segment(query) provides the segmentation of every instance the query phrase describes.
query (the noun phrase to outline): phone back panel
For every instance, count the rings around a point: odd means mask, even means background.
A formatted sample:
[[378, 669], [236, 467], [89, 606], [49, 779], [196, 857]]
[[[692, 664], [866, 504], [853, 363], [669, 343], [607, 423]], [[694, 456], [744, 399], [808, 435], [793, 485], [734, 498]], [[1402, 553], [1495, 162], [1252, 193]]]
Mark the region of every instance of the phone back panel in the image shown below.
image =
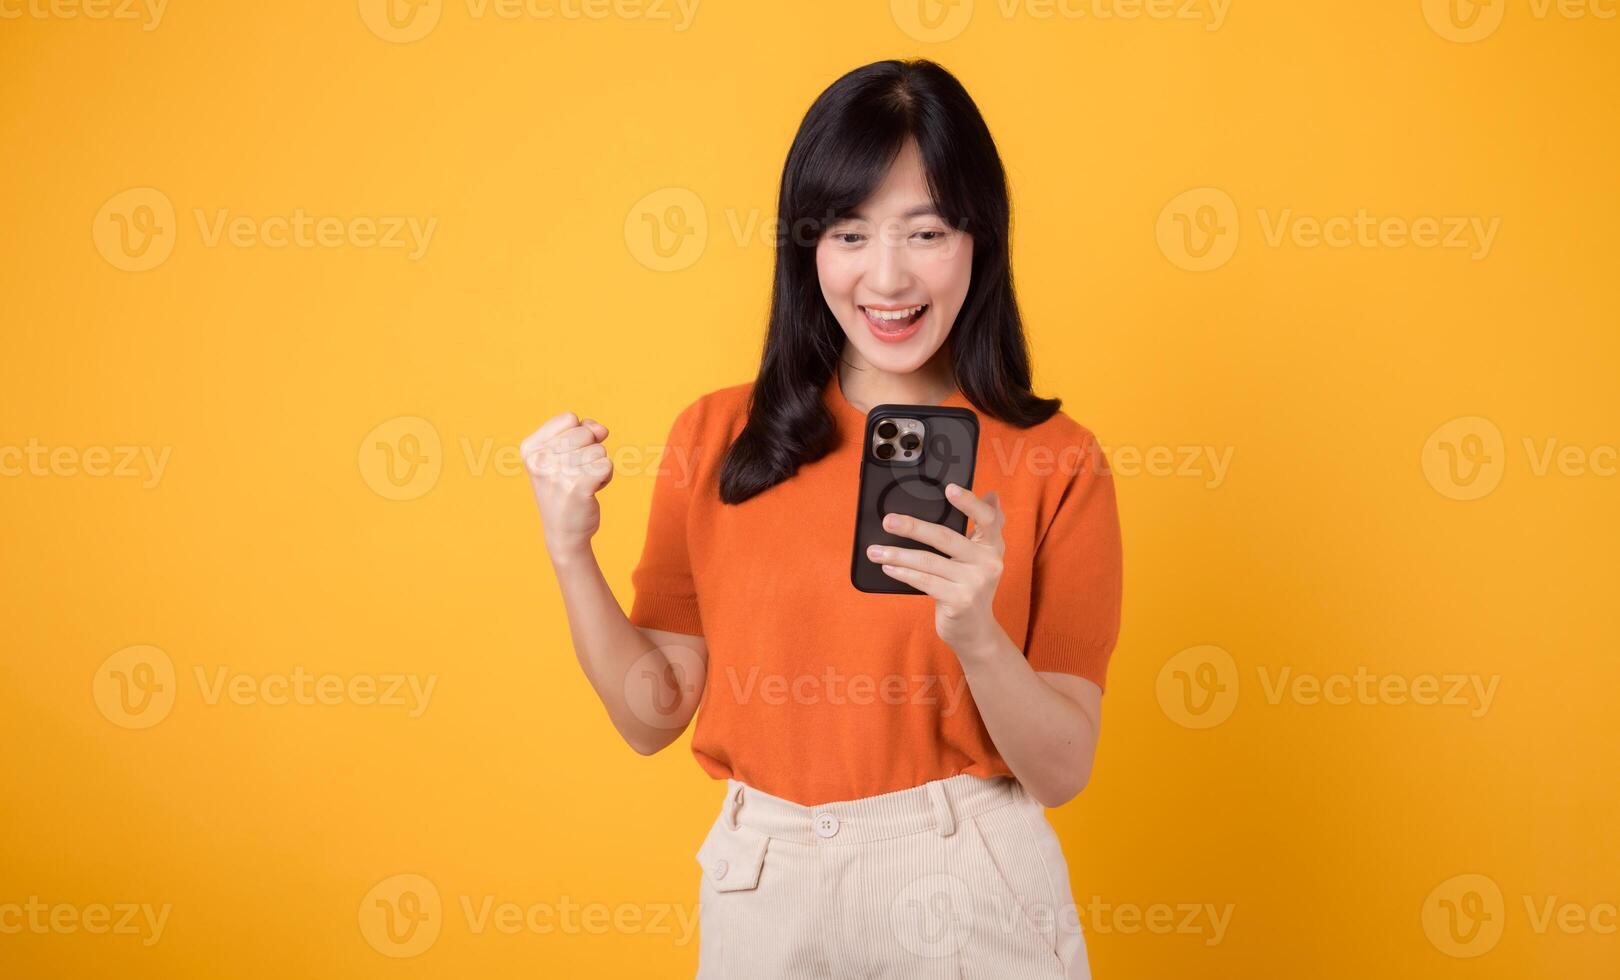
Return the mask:
[[[943, 492], [946, 485], [953, 482], [971, 490], [979, 435], [978, 418], [972, 410], [950, 406], [883, 404], [870, 409], [861, 438], [861, 469], [851, 573], [853, 587], [864, 592], [923, 595], [921, 591], [888, 575], [865, 555], [868, 547], [875, 544], [943, 553], [915, 539], [892, 534], [882, 528], [883, 517], [890, 512], [903, 513], [966, 533], [967, 515], [952, 505]], [[879, 459], [873, 452], [873, 433], [877, 425], [888, 416], [921, 419], [925, 430], [920, 458], [904, 463]]]

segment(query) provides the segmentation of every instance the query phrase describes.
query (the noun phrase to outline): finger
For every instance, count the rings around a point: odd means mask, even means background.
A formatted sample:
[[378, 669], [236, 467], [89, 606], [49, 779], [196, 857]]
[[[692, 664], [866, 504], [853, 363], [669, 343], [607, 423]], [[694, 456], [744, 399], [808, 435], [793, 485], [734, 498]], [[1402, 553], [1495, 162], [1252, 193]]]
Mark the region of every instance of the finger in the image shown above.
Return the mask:
[[913, 539], [934, 547], [952, 557], [963, 558], [971, 555], [974, 544], [953, 529], [932, 522], [924, 521], [910, 515], [891, 513], [884, 518], [883, 529], [892, 534]]
[[542, 444], [564, 430], [574, 427], [579, 423], [578, 417], [571, 411], [566, 411], [554, 416], [542, 424], [528, 439], [524, 440], [525, 444], [532, 442], [536, 445]]
[[549, 420], [520, 443], [520, 452], [526, 457], [546, 449], [558, 438], [581, 427], [582, 421], [572, 412], [565, 412]]
[[[972, 536], [991, 546], [999, 554], [1004, 552], [1004, 532], [1006, 516], [1002, 507], [998, 491], [991, 491], [984, 496], [984, 501], [994, 507], [996, 514], [993, 522], [982, 526], [974, 521], [974, 532]], [[983, 534], [979, 533], [983, 526]]]
[[565, 412], [549, 420], [520, 444], [521, 453], [526, 456], [550, 444], [555, 448], [565, 451], [593, 441], [602, 441], [608, 436], [608, 429], [600, 422], [591, 418], [580, 418], [572, 412]]
[[595, 433], [587, 426], [577, 425], [554, 436], [546, 445], [549, 450], [558, 454], [565, 454], [573, 450], [582, 448], [598, 441]]
[[947, 499], [959, 510], [967, 514], [977, 528], [999, 531], [998, 519], [1000, 515], [999, 500], [993, 490], [983, 499], [958, 484], [952, 483], [947, 485], [946, 491]]
[[599, 443], [594, 442], [584, 447], [556, 455], [555, 460], [564, 470], [581, 468], [597, 459], [605, 457], [607, 453], [606, 447]]
[[612, 460], [604, 456], [598, 459], [590, 461], [578, 468], [578, 472], [582, 475], [583, 479], [581, 488], [590, 495], [598, 492], [610, 482], [613, 474]]
[[932, 574], [903, 566], [885, 564], [880, 566], [885, 574], [914, 587], [938, 600], [949, 601], [954, 598], [957, 588], [956, 583], [940, 578]]
[[[606, 454], [606, 447], [588, 435], [589, 430], [577, 427], [567, 431], [561, 436], [549, 443], [528, 447], [523, 451], [523, 459], [531, 474], [538, 475], [548, 471], [566, 472], [592, 460]], [[580, 441], [578, 436], [568, 440], [568, 433], [583, 433], [587, 434], [582, 444], [570, 448], [567, 443]]]
[[916, 549], [874, 545], [867, 549], [867, 557], [875, 562], [909, 568], [951, 581], [959, 581], [961, 574], [960, 564], [945, 557], [929, 552]]

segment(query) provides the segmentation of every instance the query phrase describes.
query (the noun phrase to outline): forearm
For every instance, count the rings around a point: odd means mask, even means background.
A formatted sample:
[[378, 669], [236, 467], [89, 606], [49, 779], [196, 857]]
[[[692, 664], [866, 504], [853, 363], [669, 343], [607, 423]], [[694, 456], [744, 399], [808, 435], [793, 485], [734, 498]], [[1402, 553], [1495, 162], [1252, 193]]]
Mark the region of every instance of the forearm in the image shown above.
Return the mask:
[[648, 709], [662, 702], [661, 692], [647, 688], [665, 684], [670, 665], [665, 653], [630, 622], [604, 577], [593, 551], [587, 546], [577, 551], [551, 555], [577, 660], [620, 735], [640, 754], [652, 754], [672, 742], [684, 727], [684, 722], [677, 727], [669, 714]]
[[1000, 626], [991, 639], [958, 653], [973, 699], [1000, 756], [1031, 795], [1048, 807], [1058, 806], [1077, 795], [1089, 780], [1097, 744], [1098, 722], [1082, 705], [1043, 680]]

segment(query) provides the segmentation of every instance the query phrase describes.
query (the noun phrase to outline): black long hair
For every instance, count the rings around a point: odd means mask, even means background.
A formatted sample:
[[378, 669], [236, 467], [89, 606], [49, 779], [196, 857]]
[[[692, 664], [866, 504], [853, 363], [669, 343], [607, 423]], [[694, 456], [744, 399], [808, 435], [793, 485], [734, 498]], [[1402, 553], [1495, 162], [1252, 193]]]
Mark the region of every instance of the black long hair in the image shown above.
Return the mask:
[[1009, 255], [1010, 207], [1005, 172], [988, 127], [972, 99], [954, 75], [929, 59], [879, 61], [850, 71], [823, 91], [806, 113], [787, 156], [779, 193], [776, 257], [769, 326], [759, 371], [751, 390], [747, 422], [727, 452], [719, 477], [722, 502], [740, 503], [794, 475], [800, 465], [821, 458], [837, 447], [837, 422], [820, 398], [823, 388], [834, 378], [845, 336], [820, 290], [815, 246], [827, 226], [855, 211], [881, 183], [909, 136], [917, 141], [934, 206], [945, 223], [972, 236], [971, 281], [962, 307], [946, 341], [956, 381], [966, 399], [980, 411], [1020, 428], [1040, 424], [1060, 408], [1061, 399], [1037, 397], [1032, 391], [1028, 351], [1013, 286]]

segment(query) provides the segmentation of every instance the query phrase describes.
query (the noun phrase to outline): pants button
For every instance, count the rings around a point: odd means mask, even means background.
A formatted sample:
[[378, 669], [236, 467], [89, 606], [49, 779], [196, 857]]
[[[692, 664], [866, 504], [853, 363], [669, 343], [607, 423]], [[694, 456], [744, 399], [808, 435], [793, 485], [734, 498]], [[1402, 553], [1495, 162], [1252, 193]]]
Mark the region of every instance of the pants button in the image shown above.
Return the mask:
[[729, 862], [724, 859], [720, 859], [714, 862], [712, 870], [716, 880], [724, 879], [729, 869]]
[[821, 838], [830, 838], [837, 834], [839, 827], [839, 823], [836, 817], [829, 813], [822, 812], [814, 817], [814, 830]]

